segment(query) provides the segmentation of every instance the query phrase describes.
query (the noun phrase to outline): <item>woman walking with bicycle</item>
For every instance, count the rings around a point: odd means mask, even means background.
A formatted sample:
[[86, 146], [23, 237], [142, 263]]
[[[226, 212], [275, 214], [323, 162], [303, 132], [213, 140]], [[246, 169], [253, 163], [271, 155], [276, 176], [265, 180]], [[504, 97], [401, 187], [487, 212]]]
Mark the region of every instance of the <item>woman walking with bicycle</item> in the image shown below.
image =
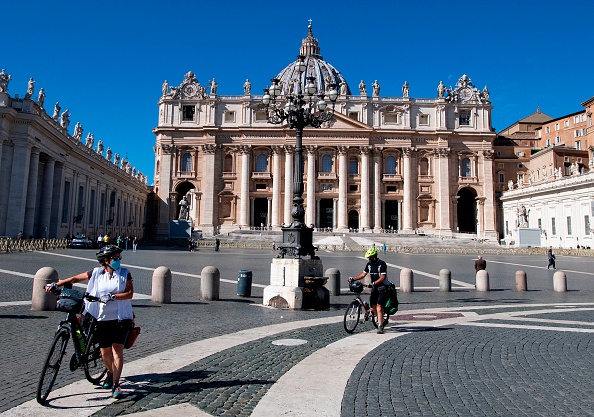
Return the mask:
[[87, 293], [100, 299], [102, 303], [87, 303], [85, 308], [97, 321], [96, 331], [103, 361], [108, 371], [103, 387], [112, 390], [113, 398], [120, 398], [123, 394], [119, 381], [122, 373], [124, 362], [123, 352], [125, 341], [131, 331], [133, 315], [131, 301], [134, 292], [131, 274], [127, 269], [120, 266], [122, 249], [114, 245], [107, 245], [99, 250], [96, 255], [100, 266], [92, 270], [59, 281], [46, 287], [46, 291], [50, 291], [53, 286], [62, 286], [88, 280]]
[[370, 305], [378, 321], [378, 326], [377, 333], [380, 334], [384, 333], [384, 306], [388, 298], [387, 286], [391, 285], [387, 278], [387, 266], [385, 262], [378, 258], [378, 252], [376, 248], [372, 247], [366, 251], [365, 256], [368, 260], [363, 272], [351, 279], [354, 281], [361, 280], [369, 274], [372, 282], [369, 286], [372, 289], [370, 297]]

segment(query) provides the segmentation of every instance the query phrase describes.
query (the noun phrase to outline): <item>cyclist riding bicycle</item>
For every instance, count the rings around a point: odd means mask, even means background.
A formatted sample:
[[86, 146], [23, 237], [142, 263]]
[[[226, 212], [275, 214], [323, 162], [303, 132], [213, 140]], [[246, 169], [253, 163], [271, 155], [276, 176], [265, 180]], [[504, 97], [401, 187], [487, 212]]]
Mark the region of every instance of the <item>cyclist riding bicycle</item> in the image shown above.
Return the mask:
[[50, 291], [53, 286], [61, 286], [89, 280], [86, 292], [101, 299], [101, 303], [86, 303], [85, 310], [97, 319], [96, 331], [103, 361], [108, 371], [103, 387], [112, 390], [113, 398], [120, 398], [123, 394], [119, 382], [124, 362], [123, 353], [125, 341], [132, 328], [133, 315], [131, 301], [134, 292], [132, 277], [128, 270], [120, 266], [122, 249], [114, 245], [106, 245], [96, 253], [100, 266], [93, 269], [59, 281], [46, 286], [46, 291]]
[[369, 274], [371, 278], [371, 284], [369, 285], [372, 289], [370, 297], [370, 302], [371, 308], [376, 316], [378, 321], [378, 326], [377, 333], [380, 334], [384, 333], [384, 306], [388, 298], [388, 294], [387, 287], [392, 284], [387, 278], [387, 266], [385, 262], [378, 258], [378, 252], [376, 248], [372, 247], [366, 251], [365, 258], [368, 258], [368, 261], [363, 272], [351, 278], [355, 281], [365, 278]]

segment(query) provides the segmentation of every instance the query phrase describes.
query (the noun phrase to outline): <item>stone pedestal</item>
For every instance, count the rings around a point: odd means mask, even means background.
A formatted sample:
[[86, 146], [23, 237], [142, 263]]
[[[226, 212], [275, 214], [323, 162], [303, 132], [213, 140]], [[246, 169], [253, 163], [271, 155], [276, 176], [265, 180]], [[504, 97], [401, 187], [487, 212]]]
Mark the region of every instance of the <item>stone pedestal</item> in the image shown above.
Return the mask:
[[[300, 309], [304, 308], [304, 292], [306, 285], [305, 277], [317, 277], [322, 278], [323, 272], [322, 260], [316, 259], [274, 258], [271, 265], [270, 285], [264, 288], [263, 301], [263, 305], [285, 306], [291, 309]], [[328, 307], [318, 306], [319, 303], [312, 304], [311, 300], [306, 300], [305, 307], [322, 309]], [[311, 293], [316, 295], [319, 298], [317, 289]], [[308, 279], [308, 289], [309, 287], [309, 282], [316, 282]], [[306, 299], [309, 294], [305, 294]]]

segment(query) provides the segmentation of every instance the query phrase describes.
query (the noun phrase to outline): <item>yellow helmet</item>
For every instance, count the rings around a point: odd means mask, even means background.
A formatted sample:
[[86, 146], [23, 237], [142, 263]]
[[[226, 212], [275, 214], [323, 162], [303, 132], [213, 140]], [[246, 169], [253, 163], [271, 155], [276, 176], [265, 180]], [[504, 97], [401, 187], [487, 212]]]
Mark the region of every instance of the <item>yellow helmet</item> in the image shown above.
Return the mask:
[[377, 256], [378, 254], [377, 248], [373, 247], [369, 249], [368, 249], [365, 254], [365, 258], [368, 258], [372, 256]]

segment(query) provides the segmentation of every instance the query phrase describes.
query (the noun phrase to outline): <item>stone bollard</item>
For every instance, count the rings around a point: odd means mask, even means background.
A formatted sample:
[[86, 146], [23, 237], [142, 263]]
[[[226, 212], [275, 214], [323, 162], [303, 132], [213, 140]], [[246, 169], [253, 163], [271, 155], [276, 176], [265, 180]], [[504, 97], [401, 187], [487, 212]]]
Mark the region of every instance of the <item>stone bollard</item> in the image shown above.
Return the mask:
[[414, 290], [414, 277], [413, 272], [412, 270], [407, 268], [403, 268], [400, 273], [400, 291], [403, 292], [413, 292]]
[[325, 271], [324, 277], [325, 275], [328, 279], [326, 286], [329, 290], [331, 296], [340, 296], [340, 271], [336, 268], [330, 268]]
[[36, 272], [33, 283], [32, 298], [32, 303], [31, 310], [48, 311], [52, 311], [56, 309], [56, 303], [57, 299], [55, 295], [45, 291], [45, 285], [50, 283], [59, 281], [59, 277], [58, 273], [54, 268], [48, 267], [43, 267]]
[[482, 292], [490, 291], [489, 279], [489, 275], [487, 271], [485, 270], [480, 270], [476, 272], [476, 290], [479, 291], [484, 291]]
[[440, 291], [446, 292], [450, 292], [451, 290], [451, 271], [447, 269], [441, 269], [439, 273], [439, 287]]
[[554, 291], [557, 292], [566, 292], [567, 290], [567, 280], [565, 272], [561, 271], [556, 271], [554, 274], [553, 279]]
[[206, 301], [219, 300], [220, 276], [220, 272], [216, 267], [212, 266], [207, 266], [202, 269], [201, 274], [201, 298]]
[[152, 301], [156, 303], [165, 304], [171, 303], [172, 283], [172, 275], [170, 269], [164, 266], [160, 266], [154, 270], [152, 277]]
[[515, 272], [516, 290], [517, 291], [527, 291], [527, 275], [525, 271], [519, 270]]

